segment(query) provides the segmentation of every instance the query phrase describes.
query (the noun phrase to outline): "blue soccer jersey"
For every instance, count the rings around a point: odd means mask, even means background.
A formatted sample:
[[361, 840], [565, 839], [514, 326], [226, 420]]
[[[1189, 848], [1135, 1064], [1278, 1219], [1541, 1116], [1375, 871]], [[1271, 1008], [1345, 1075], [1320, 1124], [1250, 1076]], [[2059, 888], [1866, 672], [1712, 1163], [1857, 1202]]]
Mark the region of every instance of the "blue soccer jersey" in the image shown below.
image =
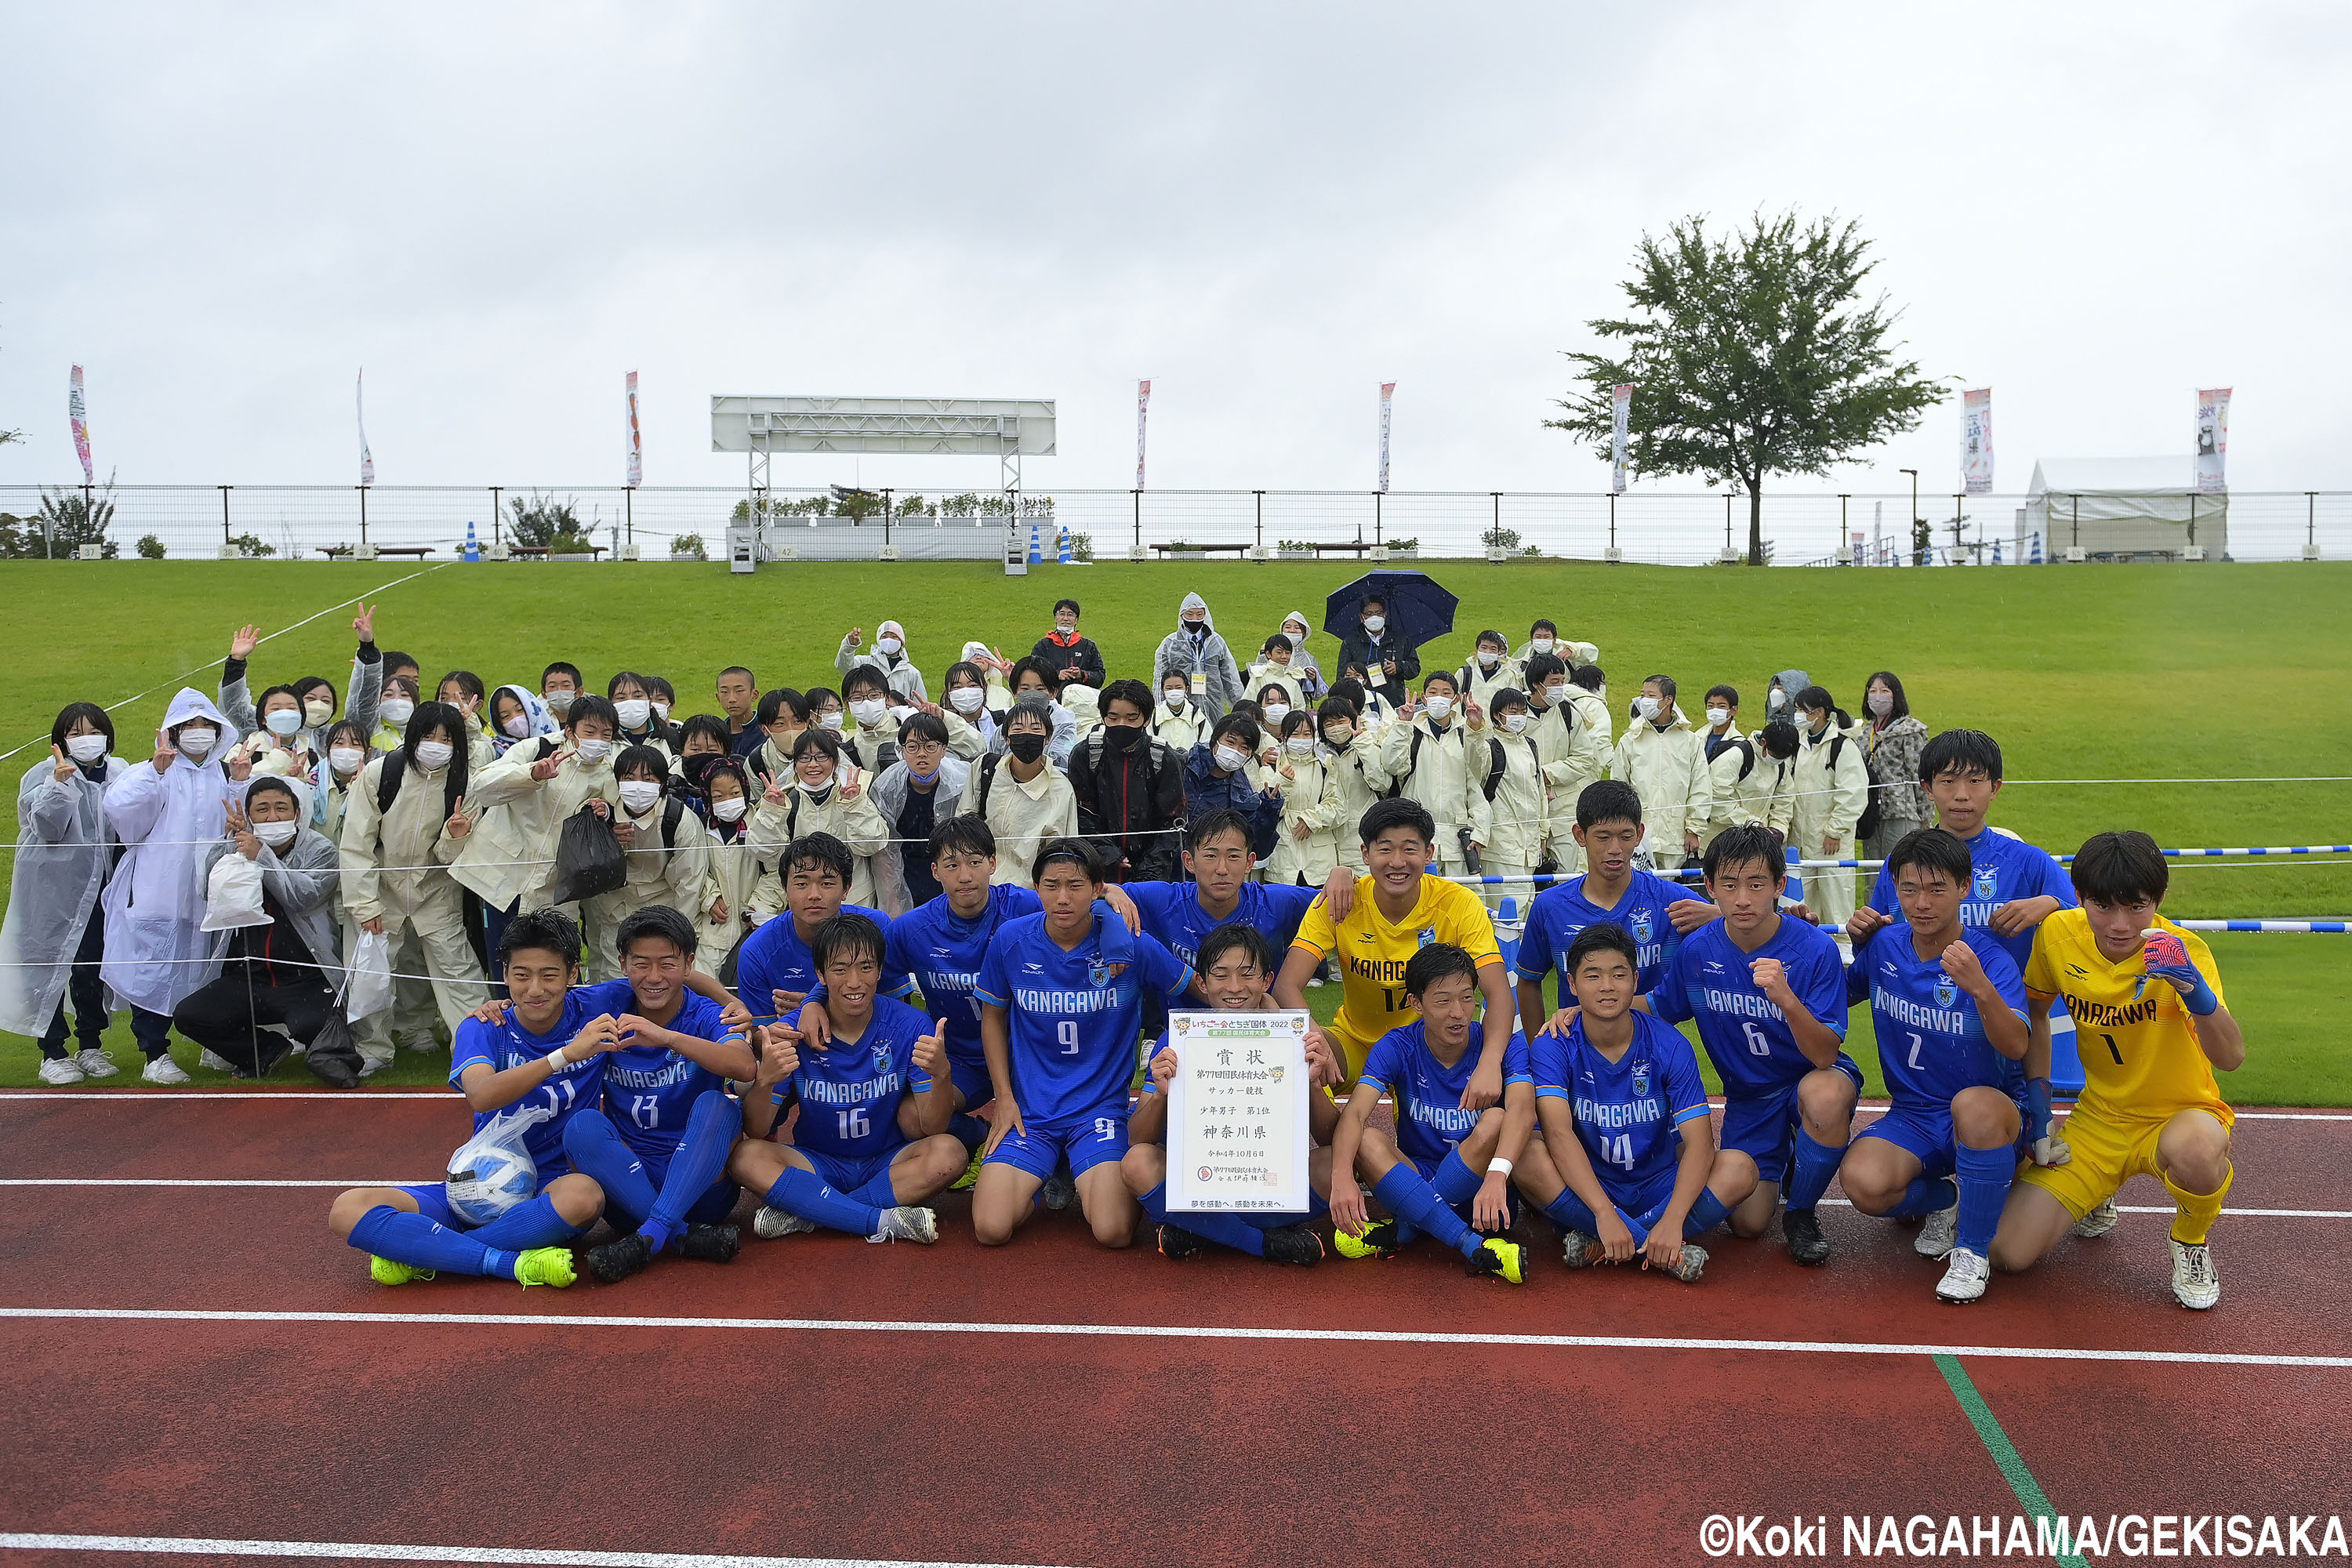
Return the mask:
[[[756, 1018], [766, 1020], [776, 1015], [775, 990], [804, 995], [817, 988], [819, 979], [811, 947], [801, 937], [788, 911], [768, 921], [744, 939], [737, 950], [737, 994]], [[907, 973], [889, 965], [886, 958], [880, 984], [883, 995], [904, 996], [910, 989]], [[866, 916], [887, 934], [892, 921], [879, 911], [866, 907], [845, 904], [838, 912]]]
[[1210, 915], [1201, 905], [1198, 884], [1188, 882], [1144, 881], [1123, 884], [1123, 890], [1134, 900], [1145, 929], [1186, 964], [1197, 966], [1201, 943], [1218, 927], [1237, 921], [1253, 927], [1267, 937], [1278, 957], [1286, 952], [1307, 909], [1321, 890], [1318, 888], [1245, 882], [1241, 885], [1235, 911], [1221, 919]]
[[1610, 1187], [1637, 1188], [1674, 1171], [1679, 1158], [1681, 1125], [1709, 1117], [1709, 1105], [1692, 1047], [1681, 1032], [1655, 1016], [1635, 1011], [1633, 1039], [1615, 1063], [1589, 1043], [1580, 1016], [1565, 1036], [1539, 1035], [1528, 1049], [1538, 1097], [1567, 1100], [1572, 1110], [1577, 1135], [1596, 1174]]
[[[454, 1040], [449, 1084], [462, 1092], [461, 1079], [467, 1068], [479, 1063], [499, 1072], [542, 1058], [573, 1039], [588, 1021], [608, 1007], [591, 1005], [593, 988], [575, 988], [566, 994], [561, 1016], [548, 1034], [535, 1035], [522, 1026], [511, 1008], [504, 1024], [493, 1026], [470, 1018], [461, 1022]], [[524, 1143], [537, 1168], [541, 1187], [572, 1168], [563, 1148], [563, 1129], [579, 1108], [599, 1104], [607, 1058], [599, 1052], [558, 1071], [513, 1105], [473, 1116], [477, 1132], [500, 1113], [539, 1106], [551, 1106], [557, 1114], [525, 1131]]]
[[[1632, 871], [1630, 884], [1613, 907], [1602, 908], [1585, 896], [1587, 875], [1539, 892], [1530, 903], [1517, 956], [1517, 975], [1539, 985], [1565, 961], [1570, 946], [1587, 927], [1608, 922], [1624, 930], [1637, 946], [1636, 984], [1643, 993], [1654, 989], [1664, 976], [1667, 963], [1681, 941], [1666, 913], [1669, 904], [1691, 898], [1689, 890], [1639, 869]], [[1573, 1005], [1563, 980], [1559, 1001], [1561, 1006]]]
[[[1944, 971], [1939, 958], [1919, 958], [1909, 925], [1898, 920], [1859, 946], [1848, 976], [1850, 1000], [1869, 996], [1881, 1068], [1895, 1107], [1932, 1106], [1944, 1110], [1961, 1089], [1976, 1086], [1994, 1087], [2013, 1097], [2023, 1089], [2023, 1067], [1993, 1048], [1987, 1037], [1978, 1003]], [[2021, 1018], [2026, 1007], [2023, 980], [2001, 946], [1978, 938], [1968, 944], [2004, 1003]]]
[[[604, 1107], [623, 1139], [635, 1153], [667, 1160], [683, 1140], [693, 1104], [705, 1091], [724, 1087], [723, 1077], [663, 1047], [625, 1046], [604, 1057]], [[725, 1041], [730, 1036], [719, 1004], [689, 991], [666, 1027], [673, 1033], [710, 1041]], [[636, 1006], [630, 984], [622, 979], [584, 989], [606, 996], [589, 1014], [631, 1012]]]
[[[1451, 1067], [1440, 1062], [1426, 1045], [1423, 1021], [1390, 1030], [1368, 1052], [1360, 1080], [1392, 1096], [1399, 1151], [1418, 1163], [1440, 1160], [1474, 1129], [1481, 1112], [1465, 1108], [1461, 1102], [1478, 1064], [1486, 1042], [1482, 1026], [1475, 1023], [1462, 1056]], [[1504, 1084], [1533, 1082], [1525, 1036], [1515, 1030], [1505, 1047]]]
[[[1971, 858], [1970, 886], [1959, 910], [1963, 932], [1984, 931], [2007, 952], [2012, 967], [2021, 974], [2030, 961], [2034, 930], [2031, 926], [2010, 937], [1989, 931], [1993, 914], [2006, 902], [2046, 895], [2056, 898], [2061, 908], [2079, 907], [2069, 875], [2047, 851], [1986, 826], [1973, 838], [1964, 840]], [[1901, 921], [1903, 914], [1889, 868], [1880, 868], [1867, 906]], [[1971, 947], [1982, 953], [1981, 945], [1971, 940]]]
[[1755, 985], [1750, 968], [1758, 959], [1778, 959], [1784, 967], [1790, 990], [1811, 1015], [1843, 1039], [1848, 1017], [1844, 969], [1835, 942], [1826, 931], [1783, 914], [1771, 939], [1752, 953], [1738, 947], [1719, 918], [1687, 936], [1679, 947], [1672, 973], [1649, 996], [1651, 1011], [1669, 1023], [1696, 1019], [1699, 1037], [1730, 1099], [1759, 1097], [1785, 1090], [1818, 1066], [1798, 1047], [1782, 1012]]
[[908, 1141], [898, 1126], [898, 1112], [904, 1095], [929, 1091], [933, 1081], [913, 1065], [915, 1043], [930, 1032], [931, 1024], [919, 1010], [891, 997], [877, 997], [872, 1016], [857, 1041], [846, 1041], [836, 1032], [826, 1047], [798, 1045], [799, 1068], [774, 1088], [774, 1103], [781, 1107], [797, 1098], [803, 1108], [793, 1139], [800, 1148], [844, 1159], [865, 1159], [894, 1152]]
[[989, 946], [1007, 921], [1041, 911], [1040, 900], [1033, 889], [1008, 884], [992, 884], [987, 906], [971, 921], [955, 915], [945, 894], [926, 902], [889, 923], [884, 964], [885, 973], [910, 975], [932, 1017], [945, 1020], [947, 1049], [953, 1060], [973, 1064], [984, 1060], [980, 1028], [981, 1006], [974, 989]]
[[1136, 1067], [1142, 997], [1147, 987], [1171, 997], [1187, 990], [1192, 970], [1150, 935], [1129, 937], [1123, 925], [1097, 906], [1089, 930], [1074, 950], [1065, 950], [1047, 932], [1043, 913], [1006, 922], [987, 953], [975, 991], [984, 1004], [1007, 1009], [1011, 1079], [1024, 1118], [1045, 1121], [1098, 1112], [1126, 1115], [1128, 1087]]

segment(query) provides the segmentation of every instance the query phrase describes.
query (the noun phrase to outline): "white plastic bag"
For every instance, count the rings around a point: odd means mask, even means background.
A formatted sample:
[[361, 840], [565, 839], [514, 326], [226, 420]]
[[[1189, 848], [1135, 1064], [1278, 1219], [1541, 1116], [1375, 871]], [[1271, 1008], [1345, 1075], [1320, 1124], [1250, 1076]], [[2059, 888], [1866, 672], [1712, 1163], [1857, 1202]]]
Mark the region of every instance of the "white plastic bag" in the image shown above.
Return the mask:
[[538, 1173], [523, 1136], [529, 1129], [552, 1118], [556, 1110], [548, 1104], [509, 1109], [492, 1117], [450, 1156], [444, 1189], [452, 1212], [474, 1228], [487, 1224], [537, 1194]]
[[392, 1006], [394, 995], [391, 942], [387, 934], [362, 932], [355, 943], [350, 964], [346, 998], [346, 1017], [353, 1023]]
[[273, 923], [273, 918], [265, 910], [263, 900], [263, 874], [257, 863], [234, 852], [223, 855], [215, 864], [208, 878], [206, 910], [201, 928], [204, 931], [216, 931]]

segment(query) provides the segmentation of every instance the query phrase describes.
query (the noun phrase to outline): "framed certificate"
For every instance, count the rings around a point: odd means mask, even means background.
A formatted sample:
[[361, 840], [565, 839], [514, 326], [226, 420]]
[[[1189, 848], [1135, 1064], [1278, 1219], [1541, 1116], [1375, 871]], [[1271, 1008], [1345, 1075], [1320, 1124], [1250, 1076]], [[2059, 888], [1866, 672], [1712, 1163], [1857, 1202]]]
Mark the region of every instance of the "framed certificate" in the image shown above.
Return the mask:
[[1171, 1012], [1167, 1044], [1177, 1054], [1178, 1070], [1169, 1088], [1167, 1184], [1170, 1211], [1229, 1210], [1300, 1212], [1309, 1207], [1308, 1079], [1303, 1044], [1310, 1017], [1306, 1012]]

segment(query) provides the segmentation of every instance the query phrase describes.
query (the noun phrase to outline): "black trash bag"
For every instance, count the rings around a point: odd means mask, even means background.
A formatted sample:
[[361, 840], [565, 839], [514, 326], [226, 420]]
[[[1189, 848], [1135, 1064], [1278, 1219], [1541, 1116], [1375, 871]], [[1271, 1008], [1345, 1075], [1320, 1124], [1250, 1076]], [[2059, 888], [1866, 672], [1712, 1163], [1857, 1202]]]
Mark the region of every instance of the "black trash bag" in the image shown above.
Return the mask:
[[362, 1063], [341, 1002], [338, 999], [306, 1049], [304, 1061], [316, 1077], [334, 1089], [356, 1088]]
[[611, 822], [585, 805], [563, 823], [557, 844], [554, 879], [550, 898], [554, 904], [570, 904], [620, 889], [626, 881], [626, 859]]

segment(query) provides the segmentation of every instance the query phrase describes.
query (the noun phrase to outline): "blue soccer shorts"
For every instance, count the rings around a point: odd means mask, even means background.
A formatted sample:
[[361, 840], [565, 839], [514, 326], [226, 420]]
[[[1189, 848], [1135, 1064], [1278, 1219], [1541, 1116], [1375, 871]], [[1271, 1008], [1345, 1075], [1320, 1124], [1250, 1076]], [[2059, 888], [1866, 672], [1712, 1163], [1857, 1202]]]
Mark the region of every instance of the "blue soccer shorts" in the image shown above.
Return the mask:
[[[1727, 1097], [1719, 1148], [1745, 1152], [1755, 1162], [1760, 1183], [1781, 1184], [1788, 1169], [1795, 1134], [1801, 1122], [1798, 1096], [1801, 1078], [1776, 1090], [1751, 1097]], [[1832, 1066], [1851, 1080], [1858, 1096], [1864, 1083], [1860, 1068], [1842, 1051]]]
[[1066, 1156], [1074, 1179], [1100, 1164], [1121, 1161], [1128, 1151], [1127, 1105], [1123, 1102], [1091, 1112], [1051, 1121], [1025, 1118], [1025, 1132], [1010, 1133], [987, 1158], [985, 1163], [1009, 1165], [1044, 1180], [1052, 1177], [1060, 1161]]

